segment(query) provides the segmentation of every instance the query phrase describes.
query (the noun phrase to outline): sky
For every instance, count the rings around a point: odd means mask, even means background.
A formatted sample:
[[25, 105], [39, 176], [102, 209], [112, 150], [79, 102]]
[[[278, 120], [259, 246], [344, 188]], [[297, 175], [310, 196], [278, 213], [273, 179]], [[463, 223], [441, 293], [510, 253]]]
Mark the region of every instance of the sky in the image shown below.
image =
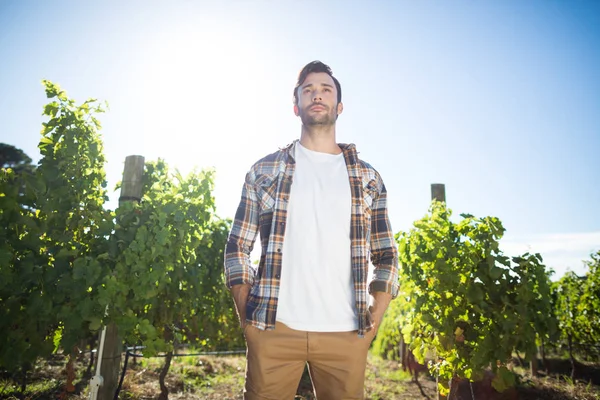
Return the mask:
[[[106, 170], [110, 189], [120, 180], [126, 155], [142, 155], [148, 160], [162, 159], [185, 174], [195, 168], [215, 168], [217, 213], [223, 217], [234, 217], [245, 174], [255, 161], [300, 137], [300, 123], [292, 108], [292, 93], [299, 70], [311, 60], [320, 60], [330, 65], [342, 86], [344, 110], [337, 123], [337, 142], [356, 144], [360, 155], [381, 173], [388, 191], [390, 220], [394, 231], [406, 231], [428, 212], [431, 183], [445, 183], [447, 202], [457, 221], [460, 213], [499, 217], [507, 231], [500, 245], [506, 254], [515, 255], [528, 251], [540, 252], [558, 280], [568, 269], [583, 275], [590, 253], [600, 250], [600, 46], [600, 2], [579, 0], [481, 1], [357, 1], [230, 0], [216, 1], [33, 1], [1, 0], [0, 11], [0, 141], [20, 148], [36, 162], [45, 97], [42, 78], [58, 83], [78, 103], [92, 97], [108, 102], [111, 109], [100, 117], [107, 161]], [[119, 194], [111, 191], [109, 207], [114, 208]]]

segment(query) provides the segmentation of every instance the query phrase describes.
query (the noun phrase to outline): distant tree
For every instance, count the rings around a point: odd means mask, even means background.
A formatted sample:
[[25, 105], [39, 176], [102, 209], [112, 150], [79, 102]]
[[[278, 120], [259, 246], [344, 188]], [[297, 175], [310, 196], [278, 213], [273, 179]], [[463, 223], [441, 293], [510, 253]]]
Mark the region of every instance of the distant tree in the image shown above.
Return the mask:
[[8, 144], [0, 143], [0, 168], [12, 168], [15, 172], [28, 171], [32, 171], [34, 167], [31, 163], [32, 163], [32, 159], [20, 149]]

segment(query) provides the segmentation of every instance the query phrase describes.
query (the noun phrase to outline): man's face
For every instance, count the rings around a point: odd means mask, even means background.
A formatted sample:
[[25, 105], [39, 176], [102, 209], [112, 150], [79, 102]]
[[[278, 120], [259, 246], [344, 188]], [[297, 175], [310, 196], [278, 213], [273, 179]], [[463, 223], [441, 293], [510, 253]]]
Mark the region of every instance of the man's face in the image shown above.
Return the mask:
[[307, 126], [328, 125], [334, 125], [337, 118], [343, 109], [342, 103], [337, 103], [337, 92], [333, 78], [326, 73], [309, 73], [302, 85], [298, 89], [298, 104], [294, 106], [294, 113], [301, 118], [303, 125]]

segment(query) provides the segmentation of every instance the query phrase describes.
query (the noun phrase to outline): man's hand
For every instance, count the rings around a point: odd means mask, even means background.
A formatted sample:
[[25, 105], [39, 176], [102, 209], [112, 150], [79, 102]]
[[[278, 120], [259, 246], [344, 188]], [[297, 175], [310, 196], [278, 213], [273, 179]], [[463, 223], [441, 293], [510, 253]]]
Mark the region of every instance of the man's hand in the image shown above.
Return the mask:
[[251, 287], [251, 285], [245, 284], [241, 284], [239, 285], [235, 285], [231, 287], [231, 292], [235, 303], [236, 309], [242, 330], [246, 327], [246, 306]]
[[372, 299], [371, 304], [368, 309], [368, 314], [370, 318], [374, 325], [373, 330], [373, 338], [376, 335], [379, 328], [385, 312], [392, 298], [391, 294], [383, 292], [373, 292], [371, 299]]

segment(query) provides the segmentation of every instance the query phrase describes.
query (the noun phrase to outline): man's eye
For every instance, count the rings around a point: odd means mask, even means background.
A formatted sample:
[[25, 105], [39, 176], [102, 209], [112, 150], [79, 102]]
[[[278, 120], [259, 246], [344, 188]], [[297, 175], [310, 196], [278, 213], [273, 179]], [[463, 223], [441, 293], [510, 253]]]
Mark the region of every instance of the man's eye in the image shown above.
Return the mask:
[[304, 88], [303, 93], [310, 93], [310, 89], [306, 88], [308, 89], [305, 89]]
[[331, 92], [331, 89], [329, 88], [325, 88], [324, 91], [327, 92]]

